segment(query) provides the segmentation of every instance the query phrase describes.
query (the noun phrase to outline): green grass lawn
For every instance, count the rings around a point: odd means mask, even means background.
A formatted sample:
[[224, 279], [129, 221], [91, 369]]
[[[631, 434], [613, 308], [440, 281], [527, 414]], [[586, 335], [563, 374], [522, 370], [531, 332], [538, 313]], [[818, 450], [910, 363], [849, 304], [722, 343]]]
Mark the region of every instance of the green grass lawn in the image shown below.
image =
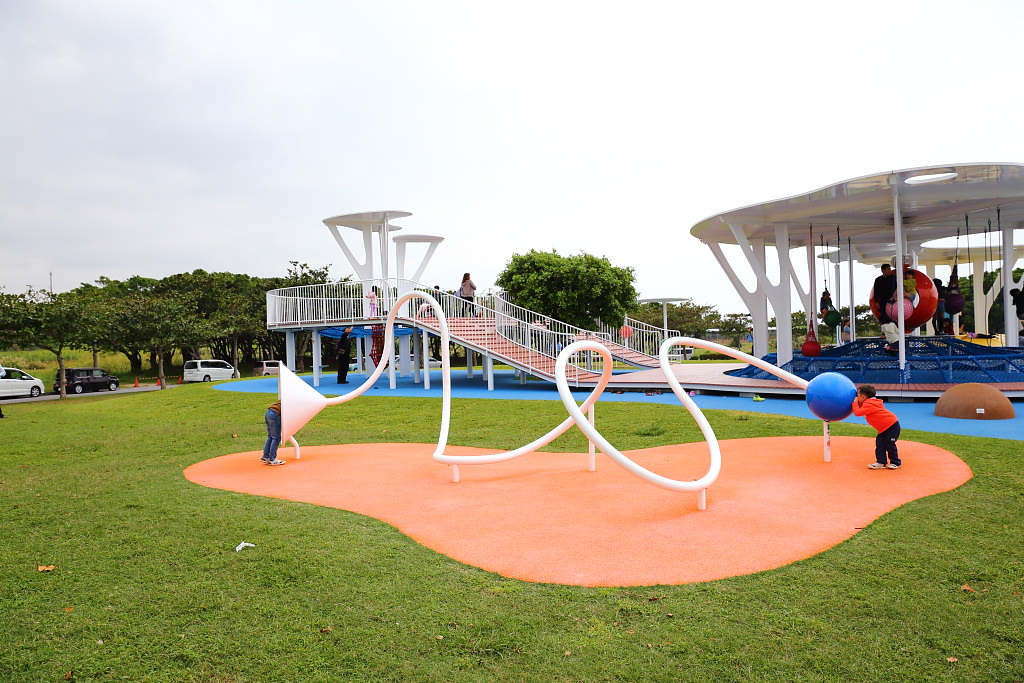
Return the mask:
[[[5, 405], [0, 456], [0, 610], [5, 628], [0, 663], [2, 681], [112, 680], [149, 681], [719, 681], [1007, 681], [1024, 680], [1024, 442], [905, 431], [903, 438], [931, 443], [955, 452], [973, 468], [976, 477], [959, 489], [906, 504], [828, 552], [776, 570], [713, 582], [678, 586], [591, 588], [521, 582], [464, 565], [421, 546], [379, 520], [305, 504], [210, 489], [187, 482], [182, 468], [209, 457], [262, 447], [267, 396], [215, 391], [207, 384], [156, 392]], [[435, 441], [440, 407], [437, 399], [367, 397], [321, 413], [300, 434], [303, 445], [368, 441]], [[545, 432], [565, 414], [557, 402], [455, 400], [451, 444], [511, 448]], [[600, 409], [599, 427], [622, 449], [698, 440], [700, 433], [682, 407], [609, 402]], [[761, 435], [819, 435], [820, 422], [713, 410], [708, 416], [721, 438]], [[553, 444], [553, 450], [585, 450], [585, 440], [576, 429]], [[872, 435], [870, 428], [839, 423], [832, 430], [837, 435]], [[257, 546], [234, 552], [241, 540]]]

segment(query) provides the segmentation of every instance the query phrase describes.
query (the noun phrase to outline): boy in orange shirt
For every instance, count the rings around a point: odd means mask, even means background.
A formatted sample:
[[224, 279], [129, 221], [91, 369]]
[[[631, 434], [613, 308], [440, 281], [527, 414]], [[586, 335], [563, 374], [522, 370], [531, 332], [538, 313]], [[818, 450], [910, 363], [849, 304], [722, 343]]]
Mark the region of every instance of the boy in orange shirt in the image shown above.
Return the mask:
[[876, 461], [869, 465], [869, 469], [899, 469], [901, 464], [896, 443], [899, 437], [901, 429], [898, 419], [895, 414], [885, 408], [881, 399], [876, 398], [876, 389], [870, 385], [863, 385], [857, 389], [857, 395], [852, 404], [852, 410], [855, 415], [865, 417], [868, 423], [877, 430], [875, 453]]

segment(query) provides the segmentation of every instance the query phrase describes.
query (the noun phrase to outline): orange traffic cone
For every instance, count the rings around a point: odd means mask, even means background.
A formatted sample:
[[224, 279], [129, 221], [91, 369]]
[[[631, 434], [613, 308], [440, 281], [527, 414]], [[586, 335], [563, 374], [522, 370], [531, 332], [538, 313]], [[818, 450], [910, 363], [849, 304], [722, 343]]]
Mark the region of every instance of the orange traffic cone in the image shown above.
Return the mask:
[[179, 376], [177, 384], [181, 384], [183, 383], [183, 376]]
[[139, 388], [139, 382], [137, 377], [136, 376], [133, 386], [137, 388], [138, 386]]

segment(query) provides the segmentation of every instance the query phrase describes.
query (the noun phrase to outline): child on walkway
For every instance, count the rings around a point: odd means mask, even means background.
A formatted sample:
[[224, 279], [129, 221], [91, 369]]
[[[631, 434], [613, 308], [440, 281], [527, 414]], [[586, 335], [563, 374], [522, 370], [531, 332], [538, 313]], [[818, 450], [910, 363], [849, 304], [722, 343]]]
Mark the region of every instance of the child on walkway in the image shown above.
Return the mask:
[[852, 404], [852, 410], [855, 415], [865, 417], [868, 423], [877, 430], [875, 453], [876, 461], [869, 465], [869, 469], [899, 469], [901, 464], [896, 443], [899, 437], [901, 429], [898, 419], [895, 414], [885, 408], [881, 399], [876, 398], [876, 389], [870, 385], [863, 385], [858, 388], [856, 397]]
[[286, 462], [277, 458], [277, 453], [282, 437], [281, 410], [281, 401], [279, 400], [269, 406], [265, 414], [265, 419], [268, 435], [264, 447], [261, 462], [268, 465], [282, 465]]
[[378, 313], [378, 296], [374, 287], [364, 296], [368, 301], [368, 317], [377, 317]]

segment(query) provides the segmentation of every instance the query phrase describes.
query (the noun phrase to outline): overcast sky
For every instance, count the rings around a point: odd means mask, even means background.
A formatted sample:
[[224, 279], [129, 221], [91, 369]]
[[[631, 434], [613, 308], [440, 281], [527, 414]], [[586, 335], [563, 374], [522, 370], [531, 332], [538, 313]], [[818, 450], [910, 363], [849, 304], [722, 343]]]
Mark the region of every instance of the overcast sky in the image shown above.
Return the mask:
[[63, 291], [100, 277], [161, 276], [197, 269], [282, 276], [292, 260], [330, 267], [335, 278], [354, 273], [321, 221], [336, 214], [383, 209], [413, 212], [399, 223], [407, 233], [445, 236], [423, 279], [451, 290], [468, 269], [481, 289], [491, 285], [512, 254], [533, 249], [591, 253], [635, 269], [641, 297], [689, 297], [727, 313], [744, 309], [708, 249], [688, 234], [693, 224], [712, 214], [887, 170], [952, 163], [1023, 162], [1021, 49], [1024, 4], [1014, 0], [806, 2], [533, 2], [428, 1], [10, 0], [0, 4], [0, 287], [8, 293], [43, 287]]

